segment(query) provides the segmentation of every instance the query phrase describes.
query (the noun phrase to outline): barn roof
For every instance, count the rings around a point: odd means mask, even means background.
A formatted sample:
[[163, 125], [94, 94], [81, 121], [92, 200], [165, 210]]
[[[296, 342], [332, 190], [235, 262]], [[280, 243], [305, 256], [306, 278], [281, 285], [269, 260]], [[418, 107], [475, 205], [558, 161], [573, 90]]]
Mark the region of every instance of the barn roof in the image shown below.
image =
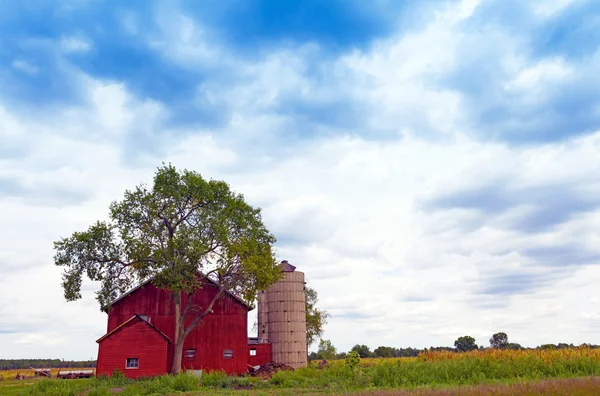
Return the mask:
[[[109, 304], [111, 306], [134, 292], [139, 289], [143, 287], [152, 281], [152, 279], [149, 279], [135, 287], [126, 292], [122, 295], [117, 298]], [[242, 305], [246, 307], [250, 310], [254, 309], [254, 307], [246, 302], [242, 299], [231, 292], [226, 290], [225, 294], [232, 298]], [[207, 277], [206, 279], [214, 286], [218, 286], [214, 281]], [[102, 311], [107, 312], [108, 305], [101, 308]]]
[[98, 343], [102, 341], [110, 336], [125, 326], [132, 321], [137, 319], [142, 321], [148, 325], [156, 331], [161, 335], [170, 343], [172, 343], [171, 342], [170, 338], [153, 325], [147, 320], [141, 316], [137, 314], [136, 314], [131, 317], [131, 318], [124, 322], [120, 325], [100, 338], [96, 341]]

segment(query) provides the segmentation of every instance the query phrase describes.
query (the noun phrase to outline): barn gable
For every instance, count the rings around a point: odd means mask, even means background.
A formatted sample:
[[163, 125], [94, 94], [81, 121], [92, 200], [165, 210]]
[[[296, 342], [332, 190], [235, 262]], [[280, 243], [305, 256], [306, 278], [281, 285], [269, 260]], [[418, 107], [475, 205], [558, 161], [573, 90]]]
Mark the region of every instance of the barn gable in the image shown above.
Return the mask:
[[[104, 312], [108, 313], [109, 308], [113, 306], [122, 300], [149, 285], [152, 285], [152, 278], [135, 287], [126, 292], [122, 295], [117, 298], [109, 304], [102, 307], [101, 310]], [[242, 299], [229, 291], [226, 290], [222, 297], [230, 300], [242, 306], [249, 311], [253, 310], [255, 308], [246, 302]], [[205, 285], [207, 287], [218, 287], [217, 284], [208, 278], [205, 279], [208, 281]]]
[[132, 317], [103, 336], [96, 341], [98, 343], [111, 336], [132, 322], [137, 320], [141, 321], [149, 326], [161, 335], [166, 339], [168, 343], [171, 343], [171, 339], [153, 325], [148, 321], [141, 315], [136, 314], [132, 316]]
[[96, 373], [100, 376], [110, 376], [116, 369], [130, 378], [136, 378], [164, 374], [168, 372], [169, 345], [171, 341], [167, 336], [139, 315], [135, 315], [98, 340], [99, 347]]

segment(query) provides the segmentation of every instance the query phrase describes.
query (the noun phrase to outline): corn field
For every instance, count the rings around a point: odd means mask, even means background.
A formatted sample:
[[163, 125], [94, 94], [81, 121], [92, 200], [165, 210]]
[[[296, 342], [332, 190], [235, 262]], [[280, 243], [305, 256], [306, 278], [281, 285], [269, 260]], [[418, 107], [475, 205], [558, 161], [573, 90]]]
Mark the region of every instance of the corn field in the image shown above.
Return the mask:
[[596, 348], [594, 349], [587, 347], [572, 348], [549, 350], [543, 350], [537, 349], [533, 350], [513, 350], [491, 349], [479, 350], [461, 353], [445, 352], [423, 352], [418, 356], [418, 360], [431, 362], [438, 361], [468, 359], [496, 360], [507, 361], [522, 359], [533, 359], [542, 361], [549, 364], [560, 361], [578, 359], [590, 359], [595, 360], [600, 364], [600, 349]]

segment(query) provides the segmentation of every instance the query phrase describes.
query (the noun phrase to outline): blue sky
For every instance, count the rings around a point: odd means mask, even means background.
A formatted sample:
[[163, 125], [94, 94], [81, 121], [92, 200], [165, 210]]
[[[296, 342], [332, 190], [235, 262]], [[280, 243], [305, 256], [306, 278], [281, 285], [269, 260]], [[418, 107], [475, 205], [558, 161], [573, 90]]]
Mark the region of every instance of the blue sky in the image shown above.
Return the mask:
[[600, 297], [596, 290], [600, 277], [600, 89], [600, 3], [586, 0], [489, 1], [257, 1], [87, 1], [77, 0], [17, 2], [0, 0], [0, 217], [0, 264], [4, 274], [0, 280], [0, 358], [35, 357], [96, 358], [96, 340], [103, 334], [107, 321], [94, 300], [93, 285], [86, 285], [83, 301], [68, 304], [62, 300], [59, 269], [53, 266], [52, 242], [107, 216], [108, 204], [134, 185], [149, 180], [163, 160], [226, 181], [264, 211], [265, 222], [278, 239], [277, 254], [302, 269], [332, 316], [324, 335], [343, 351], [355, 344], [425, 347], [451, 344], [466, 333], [484, 345], [494, 332], [505, 331], [511, 340], [528, 346], [562, 342], [594, 342], [600, 323]]

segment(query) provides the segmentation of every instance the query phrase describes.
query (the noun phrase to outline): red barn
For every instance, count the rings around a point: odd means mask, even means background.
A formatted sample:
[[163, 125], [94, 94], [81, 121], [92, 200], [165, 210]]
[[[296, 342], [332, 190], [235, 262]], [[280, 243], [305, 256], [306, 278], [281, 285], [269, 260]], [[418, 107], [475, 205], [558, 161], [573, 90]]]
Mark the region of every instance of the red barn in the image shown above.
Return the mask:
[[249, 354], [248, 359], [248, 366], [260, 366], [272, 360], [272, 350], [271, 343], [266, 340], [261, 339], [253, 337], [248, 339]]
[[[171, 340], [163, 333], [139, 315], [135, 315], [99, 339], [100, 345], [97, 366], [97, 373], [106, 375], [111, 373], [116, 369], [133, 378], [150, 376], [163, 374], [167, 372], [169, 351]], [[124, 343], [127, 347], [123, 347]]]
[[[130, 378], [168, 373], [171, 368], [171, 358], [173, 354], [174, 326], [173, 304], [167, 291], [158, 288], [149, 281], [113, 301], [108, 312], [108, 321], [107, 334], [97, 340], [99, 344], [97, 375], [110, 375], [116, 368]], [[247, 373], [251, 352], [248, 345], [247, 322], [248, 311], [253, 309], [233, 294], [225, 293], [216, 302], [211, 313], [195, 328], [185, 340], [182, 362], [182, 369], [222, 370], [230, 374]], [[201, 289], [190, 298], [195, 305], [206, 307], [218, 291], [217, 285], [209, 284]], [[253, 354], [252, 363], [261, 364], [271, 361], [270, 350], [266, 353], [265, 346], [261, 346], [260, 356]], [[190, 297], [185, 295], [182, 304], [182, 311]]]

